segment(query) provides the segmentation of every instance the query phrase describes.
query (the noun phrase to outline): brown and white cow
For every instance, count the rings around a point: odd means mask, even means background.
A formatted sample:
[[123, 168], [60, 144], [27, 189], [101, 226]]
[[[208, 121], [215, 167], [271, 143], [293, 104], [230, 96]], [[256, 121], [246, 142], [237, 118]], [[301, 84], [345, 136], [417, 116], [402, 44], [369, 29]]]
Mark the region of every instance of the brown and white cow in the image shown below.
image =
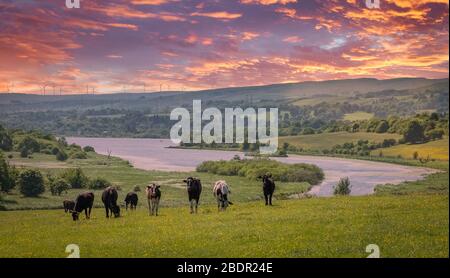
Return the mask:
[[149, 215], [153, 215], [158, 216], [159, 204], [159, 203], [161, 196], [160, 186], [153, 183], [153, 184], [148, 185], [145, 190], [147, 198], [149, 209]]

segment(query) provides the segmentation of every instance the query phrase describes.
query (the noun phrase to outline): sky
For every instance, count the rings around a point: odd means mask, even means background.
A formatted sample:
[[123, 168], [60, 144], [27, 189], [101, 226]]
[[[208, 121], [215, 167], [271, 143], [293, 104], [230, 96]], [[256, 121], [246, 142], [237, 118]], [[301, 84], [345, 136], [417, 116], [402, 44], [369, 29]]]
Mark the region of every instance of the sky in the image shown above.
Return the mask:
[[66, 0], [0, 0], [0, 92], [39, 93], [54, 94], [169, 91], [167, 90], [191, 90], [308, 81], [367, 77], [382, 79], [404, 77], [449, 78], [449, 37], [448, 28], [449, 6], [447, 0], [380, 0], [379, 8], [368, 8], [365, 0], [100, 0], [81, 0], [80, 8], [66, 8]]

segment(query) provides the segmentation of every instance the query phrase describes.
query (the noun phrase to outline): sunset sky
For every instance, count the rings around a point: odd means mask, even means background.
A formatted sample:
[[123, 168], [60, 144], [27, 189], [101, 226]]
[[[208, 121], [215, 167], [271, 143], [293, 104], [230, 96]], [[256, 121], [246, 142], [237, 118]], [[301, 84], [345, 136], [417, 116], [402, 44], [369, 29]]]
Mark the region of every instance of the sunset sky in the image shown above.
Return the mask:
[[64, 0], [0, 0], [0, 92], [40, 93], [45, 84], [48, 94], [61, 89], [63, 93], [84, 93], [87, 85], [98, 93], [144, 91], [175, 90], [188, 90], [318, 80], [365, 77], [384, 78], [408, 77], [447, 78], [449, 57], [448, 19], [449, 13], [448, 0], [381, 0], [381, 9], [367, 9], [364, 0], [225, 0], [219, 1], [171, 0], [81, 0], [81, 9], [67, 9]]

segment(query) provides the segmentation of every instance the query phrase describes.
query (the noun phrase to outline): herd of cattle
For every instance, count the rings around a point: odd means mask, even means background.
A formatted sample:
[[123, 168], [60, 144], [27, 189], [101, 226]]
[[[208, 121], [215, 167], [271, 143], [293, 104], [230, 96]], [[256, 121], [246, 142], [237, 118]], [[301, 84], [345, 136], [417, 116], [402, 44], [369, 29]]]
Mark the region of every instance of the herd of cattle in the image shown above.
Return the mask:
[[[87, 220], [89, 220], [95, 197], [93, 192], [85, 192], [78, 195], [75, 201], [65, 200], [63, 204], [65, 212], [70, 212], [74, 221], [78, 220], [81, 213], [84, 209]], [[118, 197], [117, 189], [113, 186], [109, 186], [102, 192], [102, 201], [105, 207], [107, 217], [120, 217], [120, 207], [117, 203]], [[182, 181], [186, 184], [190, 208], [190, 213], [197, 213], [202, 187], [200, 179], [189, 177]], [[228, 200], [228, 195], [231, 193], [228, 184], [223, 180], [219, 180], [214, 184], [213, 193], [217, 201], [219, 211], [225, 210], [228, 206], [234, 204]], [[159, 202], [161, 198], [161, 193], [160, 186], [153, 183], [146, 186], [145, 193], [148, 204], [149, 214], [158, 216]], [[270, 174], [267, 174], [259, 177], [262, 181], [263, 185], [263, 192], [265, 199], [265, 205], [272, 205], [272, 198], [275, 188], [275, 184]], [[135, 210], [138, 202], [138, 196], [136, 192], [130, 192], [126, 195], [125, 202], [126, 211], [129, 206], [131, 210]]]

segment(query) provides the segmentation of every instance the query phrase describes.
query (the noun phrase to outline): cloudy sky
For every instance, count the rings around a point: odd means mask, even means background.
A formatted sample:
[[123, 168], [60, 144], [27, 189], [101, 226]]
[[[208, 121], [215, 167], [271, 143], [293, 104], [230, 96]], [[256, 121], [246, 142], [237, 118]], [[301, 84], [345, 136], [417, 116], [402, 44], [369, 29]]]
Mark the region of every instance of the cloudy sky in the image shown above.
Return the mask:
[[131, 92], [169, 90], [187, 90], [303, 81], [366, 77], [384, 78], [409, 77], [448, 78], [449, 45], [448, 22], [449, 8], [447, 0], [380, 0], [380, 9], [367, 9], [364, 0], [110, 0], [81, 0], [81, 9], [67, 9], [64, 0], [0, 0], [0, 91], [40, 93], [45, 85], [48, 93], [61, 90], [64, 94], [85, 92], [87, 86], [99, 93], [127, 91]]

